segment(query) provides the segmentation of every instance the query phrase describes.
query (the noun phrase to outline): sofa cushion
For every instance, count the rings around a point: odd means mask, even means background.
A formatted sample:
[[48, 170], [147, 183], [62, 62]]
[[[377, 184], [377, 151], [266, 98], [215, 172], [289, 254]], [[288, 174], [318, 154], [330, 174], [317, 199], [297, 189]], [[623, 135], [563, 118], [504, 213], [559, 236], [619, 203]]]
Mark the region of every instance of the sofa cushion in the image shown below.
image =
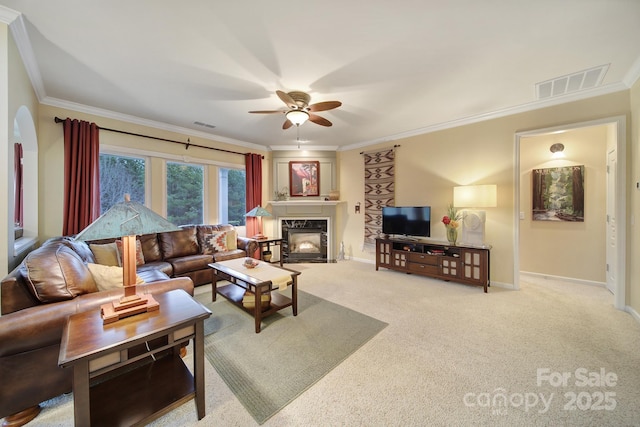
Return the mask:
[[247, 256], [247, 254], [244, 250], [240, 249], [235, 249], [237, 250], [231, 250], [223, 252], [217, 252], [213, 255], [215, 263], [216, 262], [223, 261]]
[[213, 234], [218, 232], [234, 230], [234, 226], [227, 224], [219, 224], [215, 225], [196, 225], [197, 232], [197, 236], [198, 244], [202, 247], [204, 243], [205, 236]]
[[163, 261], [157, 261], [155, 262], [148, 262], [143, 265], [137, 266], [136, 270], [138, 275], [139, 274], [143, 277], [145, 281], [149, 282], [149, 280], [145, 277], [144, 273], [148, 271], [159, 271], [168, 276], [173, 276], [173, 266], [169, 262]]
[[171, 259], [166, 260], [171, 263], [173, 267], [173, 276], [178, 276], [190, 272], [199, 270], [208, 269], [208, 264], [213, 262], [213, 257], [210, 255], [200, 254], [195, 255], [185, 256], [177, 258]]
[[[88, 263], [87, 266], [93, 277], [99, 291], [121, 288], [123, 287], [123, 268], [118, 266], [111, 266], [99, 264]], [[136, 284], [141, 284], [145, 281], [138, 275], [136, 275]]]
[[79, 255], [67, 246], [63, 244], [50, 244], [34, 251], [27, 255], [23, 261], [22, 268], [22, 274], [32, 294], [42, 303], [48, 303], [72, 299], [79, 295], [98, 291], [96, 284], [91, 273]]
[[160, 247], [158, 242], [157, 233], [142, 235], [138, 237], [141, 243], [143, 253], [145, 261], [145, 263], [155, 262], [158, 261], [162, 261], [162, 255]]
[[109, 243], [105, 244], [88, 244], [94, 256], [96, 264], [101, 264], [107, 266], [119, 266], [120, 264], [118, 252], [117, 247], [115, 243]]
[[163, 256], [164, 260], [180, 257], [191, 255], [199, 254], [199, 247], [196, 235], [196, 227], [189, 227], [178, 231], [158, 233], [158, 238]]
[[234, 250], [238, 249], [237, 240], [238, 235], [237, 234], [237, 230], [234, 229], [226, 231], [227, 235], [227, 250]]
[[[136, 240], [135, 244], [136, 248], [136, 264], [137, 266], [145, 264], [145, 260], [140, 240]], [[122, 240], [116, 240], [115, 243], [116, 247], [117, 247], [119, 266], [123, 265], [122, 261], [123, 255], [123, 245]]]
[[166, 280], [170, 279], [169, 275], [158, 269], [149, 268], [144, 270], [137, 270], [137, 274], [145, 283], [149, 283]]
[[215, 252], [224, 251], [228, 251], [227, 242], [227, 236], [228, 232], [224, 231], [216, 232], [211, 234], [207, 234], [203, 236], [203, 241], [201, 245], [203, 254], [213, 255]]
[[75, 238], [68, 236], [62, 236], [58, 237], [54, 237], [49, 239], [42, 244], [42, 246], [55, 245], [63, 244], [71, 249], [86, 263], [90, 262], [94, 263], [95, 260], [94, 256], [87, 243], [83, 241], [77, 240]]

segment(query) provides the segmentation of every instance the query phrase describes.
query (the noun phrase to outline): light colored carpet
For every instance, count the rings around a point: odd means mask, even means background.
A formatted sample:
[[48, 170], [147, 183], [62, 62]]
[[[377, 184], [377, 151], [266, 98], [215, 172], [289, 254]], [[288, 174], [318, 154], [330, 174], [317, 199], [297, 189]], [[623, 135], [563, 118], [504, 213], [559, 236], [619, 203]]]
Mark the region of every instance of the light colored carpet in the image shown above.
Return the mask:
[[[258, 335], [254, 331], [254, 318], [222, 298], [211, 304], [211, 292], [198, 296], [198, 300], [208, 306], [213, 314], [205, 323], [205, 356], [248, 411], [258, 423], [262, 424], [321, 378], [384, 328], [387, 324], [339, 305], [314, 296], [302, 291], [298, 291], [298, 316], [294, 317], [290, 307], [263, 319], [262, 331]], [[286, 293], [290, 296], [291, 288]]]
[[[613, 297], [603, 288], [577, 284], [545, 281], [522, 282], [520, 292], [492, 287], [487, 295], [479, 288], [384, 270], [376, 272], [374, 266], [353, 261], [342, 261], [335, 264], [301, 264], [291, 265], [302, 272], [299, 283], [301, 290], [388, 323], [387, 327], [264, 424], [268, 426], [324, 426], [328, 425], [405, 426], [409, 425], [540, 426], [623, 426], [640, 425], [640, 325], [628, 314], [613, 308]], [[193, 402], [188, 402], [152, 424], [156, 426], [253, 426], [257, 424], [213, 368], [206, 362], [206, 417], [198, 423]], [[72, 425], [72, 408], [67, 397], [47, 406], [32, 425]], [[574, 373], [580, 367], [592, 372], [603, 370], [616, 374], [619, 381], [612, 387], [578, 387]], [[547, 369], [551, 372], [569, 372], [572, 376], [565, 387], [552, 387], [547, 383], [537, 384], [537, 369]], [[594, 407], [600, 393], [615, 393], [615, 409], [570, 409], [571, 392], [581, 396], [580, 408]], [[519, 405], [521, 396], [533, 402], [532, 393], [552, 400], [546, 412], [539, 400], [536, 406]], [[499, 398], [502, 393], [509, 398], [506, 405], [498, 406]], [[209, 291], [201, 286], [199, 292]]]

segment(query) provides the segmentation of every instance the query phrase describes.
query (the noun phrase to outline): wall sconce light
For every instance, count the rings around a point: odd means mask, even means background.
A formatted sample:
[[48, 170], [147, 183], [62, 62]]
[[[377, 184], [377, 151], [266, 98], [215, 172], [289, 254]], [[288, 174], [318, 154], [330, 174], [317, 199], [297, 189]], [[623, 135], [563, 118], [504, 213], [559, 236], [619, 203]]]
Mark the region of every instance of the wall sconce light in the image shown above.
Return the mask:
[[360, 213], [361, 203], [359, 202], [358, 201], [355, 205], [355, 212], [356, 214]]
[[561, 143], [553, 143], [555, 144], [551, 145], [550, 150], [552, 154], [552, 158], [555, 159], [563, 158], [565, 157], [564, 150], [565, 146]]
[[486, 212], [482, 210], [478, 210], [475, 208], [492, 207], [497, 207], [497, 185], [472, 185], [470, 186], [460, 186], [454, 187], [453, 203], [455, 207], [460, 208], [468, 207], [473, 209], [464, 209], [462, 212], [462, 243], [485, 246], [485, 232]]

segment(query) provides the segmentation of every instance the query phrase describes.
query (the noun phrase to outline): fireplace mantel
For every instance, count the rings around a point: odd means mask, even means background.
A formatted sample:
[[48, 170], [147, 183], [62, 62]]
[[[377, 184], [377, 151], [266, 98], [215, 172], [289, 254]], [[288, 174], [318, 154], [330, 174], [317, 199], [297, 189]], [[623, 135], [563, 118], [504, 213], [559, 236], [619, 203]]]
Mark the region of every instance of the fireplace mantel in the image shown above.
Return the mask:
[[328, 240], [328, 251], [327, 255], [330, 262], [334, 262], [337, 251], [336, 245], [339, 241], [336, 232], [336, 228], [337, 212], [341, 204], [347, 202], [336, 200], [326, 200], [301, 198], [282, 201], [268, 201], [275, 220], [274, 236], [282, 237], [282, 231], [281, 226], [283, 220], [300, 219], [326, 219], [328, 222], [328, 228], [327, 232]]
[[329, 201], [313, 199], [314, 200], [304, 199], [299, 200], [272, 201], [268, 201], [268, 205], [269, 204], [273, 205], [274, 207], [279, 206], [335, 206], [345, 201], [329, 200]]

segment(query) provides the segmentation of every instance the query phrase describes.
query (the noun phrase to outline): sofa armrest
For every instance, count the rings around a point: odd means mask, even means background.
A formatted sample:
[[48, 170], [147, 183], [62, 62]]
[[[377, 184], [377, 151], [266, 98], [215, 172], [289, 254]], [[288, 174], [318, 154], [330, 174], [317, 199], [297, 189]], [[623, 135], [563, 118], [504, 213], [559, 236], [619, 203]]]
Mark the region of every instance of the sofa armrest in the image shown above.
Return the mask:
[[238, 248], [243, 250], [246, 252], [247, 256], [251, 256], [257, 251], [259, 246], [257, 240], [249, 237], [237, 236], [237, 244]]
[[[69, 315], [90, 310], [98, 310], [101, 305], [121, 297], [123, 293], [121, 289], [117, 289], [80, 295], [71, 300], [39, 305], [14, 312], [7, 315], [0, 316], [0, 357], [11, 355], [32, 350], [51, 345], [59, 344], [62, 336], [62, 331]], [[155, 294], [167, 292], [176, 289], [182, 289], [193, 296], [194, 290], [193, 281], [187, 277], [181, 277], [166, 280], [138, 285], [137, 291], [144, 294]]]

